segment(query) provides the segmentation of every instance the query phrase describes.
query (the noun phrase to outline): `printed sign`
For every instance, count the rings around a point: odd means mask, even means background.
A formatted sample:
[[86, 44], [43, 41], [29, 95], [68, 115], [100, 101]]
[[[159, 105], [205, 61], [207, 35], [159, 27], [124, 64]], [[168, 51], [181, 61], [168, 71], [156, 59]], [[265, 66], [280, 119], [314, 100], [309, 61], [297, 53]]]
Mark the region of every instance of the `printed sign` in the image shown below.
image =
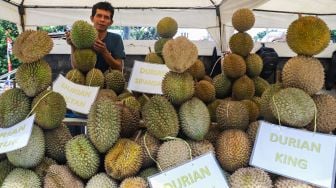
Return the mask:
[[68, 80], [63, 76], [59, 74], [59, 77], [54, 81], [53, 86], [53, 91], [60, 93], [64, 98], [66, 102], [67, 108], [80, 113], [84, 114], [88, 114], [91, 107], [91, 106], [95, 100], [96, 97], [99, 90], [99, 87], [94, 87], [86, 86], [74, 83]]
[[177, 167], [163, 172], [159, 174], [148, 177], [148, 181], [151, 188], [175, 188], [179, 187], [188, 188], [229, 188], [228, 184], [215, 158], [213, 153], [207, 153], [189, 162]]
[[262, 168], [268, 171], [295, 179], [301, 180], [317, 186], [334, 188], [335, 178], [335, 170], [336, 166], [335, 162], [336, 138], [335, 136], [311, 132], [272, 124], [260, 120], [260, 125], [250, 161], [250, 165]]
[[25, 147], [28, 143], [29, 139], [31, 135], [33, 125], [35, 117], [35, 114], [13, 126], [9, 128], [0, 128], [0, 154], [2, 153], [6, 153], [10, 151], [12, 151]]
[[169, 70], [167, 66], [163, 64], [155, 64], [137, 61], [135, 61], [132, 71], [132, 73], [128, 84], [128, 88], [126, 89], [145, 93], [158, 94], [162, 94], [162, 92], [161, 87], [164, 76]]

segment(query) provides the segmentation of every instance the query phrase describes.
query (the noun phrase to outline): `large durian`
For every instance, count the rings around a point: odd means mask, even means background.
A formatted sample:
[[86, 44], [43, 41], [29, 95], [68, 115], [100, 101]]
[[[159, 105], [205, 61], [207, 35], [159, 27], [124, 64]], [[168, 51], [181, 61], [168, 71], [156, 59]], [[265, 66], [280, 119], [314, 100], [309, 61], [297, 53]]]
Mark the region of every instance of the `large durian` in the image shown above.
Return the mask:
[[247, 33], [243, 33], [239, 32], [231, 36], [230, 40], [229, 41], [229, 46], [232, 53], [237, 54], [243, 57], [244, 57], [248, 56], [252, 49], [254, 44], [251, 36]]
[[232, 24], [234, 28], [240, 32], [244, 32], [252, 28], [255, 22], [255, 18], [253, 13], [250, 9], [244, 8], [242, 8], [235, 11], [232, 16]]
[[245, 75], [241, 77], [234, 82], [232, 88], [232, 94], [235, 99], [239, 100], [250, 99], [254, 96], [255, 92], [255, 86], [253, 80], [252, 80], [247, 76]]
[[211, 152], [215, 153], [215, 149], [213, 145], [210, 141], [206, 140], [197, 141], [189, 140], [187, 141], [190, 147], [192, 152], [192, 156], [195, 157], [196, 157], [200, 156], [209, 152]]
[[42, 188], [42, 184], [40, 179], [36, 173], [35, 173], [31, 170], [21, 168], [17, 168], [13, 170], [9, 173], [9, 174], [5, 179], [1, 187], [4, 188]]
[[254, 83], [255, 89], [255, 96], [257, 96], [261, 97], [263, 93], [270, 85], [266, 80], [258, 76], [259, 77], [256, 77], [252, 79]]
[[217, 121], [220, 126], [225, 129], [232, 128], [246, 130], [249, 122], [249, 112], [245, 104], [239, 101], [222, 101], [218, 106], [216, 110]]
[[216, 98], [218, 98], [222, 99], [226, 97], [231, 94], [231, 83], [230, 79], [227, 78], [224, 73], [223, 73], [216, 75], [213, 79], [213, 84], [215, 88], [216, 96]]
[[122, 93], [125, 87], [125, 80], [121, 71], [117, 70], [109, 70], [104, 74], [105, 78], [105, 84], [107, 89], [112, 89], [114, 91], [118, 94]]
[[214, 85], [208, 81], [204, 80], [201, 80], [195, 84], [195, 96], [203, 101], [203, 102], [208, 104], [209, 103], [215, 100], [216, 92]]
[[263, 93], [260, 100], [260, 115], [267, 121], [274, 123], [276, 122], [276, 119], [274, 115], [273, 115], [269, 104], [274, 101], [273, 96], [273, 95], [282, 89], [282, 85], [280, 83], [276, 83], [269, 86]]
[[103, 88], [104, 84], [105, 77], [104, 77], [103, 73], [98, 69], [94, 68], [90, 70], [86, 75], [85, 81], [85, 85], [94, 87], [98, 87]]
[[145, 57], [145, 62], [147, 62], [157, 64], [164, 64], [164, 62], [161, 56], [160, 57], [157, 53], [152, 52], [148, 53]]
[[195, 63], [187, 70], [196, 80], [200, 80], [206, 75], [204, 63], [199, 59], [197, 59]]
[[84, 185], [81, 179], [72, 173], [68, 166], [62, 165], [51, 165], [48, 170], [46, 175], [44, 179], [44, 188], [65, 188], [69, 187], [74, 188], [84, 188]]
[[257, 168], [248, 167], [246, 168], [241, 168], [235, 171], [230, 177], [230, 183], [232, 187], [233, 188], [244, 188], [242, 187], [249, 188], [259, 187], [262, 188], [271, 188], [273, 187], [271, 178], [270, 177], [267, 172]]
[[5, 160], [0, 161], [0, 186], [2, 185], [4, 180], [11, 171], [15, 168], [8, 160], [9, 159], [5, 159]]
[[254, 78], [259, 76], [263, 69], [263, 61], [259, 55], [255, 54], [250, 54], [245, 58], [247, 69], [247, 74], [250, 78]]
[[176, 33], [178, 28], [178, 24], [177, 24], [176, 20], [171, 17], [165, 17], [161, 19], [160, 20], [156, 25], [157, 33], [158, 33], [160, 37], [167, 38], [172, 38]]
[[41, 179], [44, 178], [48, 170], [51, 165], [57, 165], [57, 162], [54, 160], [50, 158], [46, 157], [44, 157], [42, 161], [34, 168], [34, 171]]
[[225, 76], [235, 79], [240, 77], [244, 75], [246, 72], [246, 64], [244, 59], [240, 56], [236, 54], [229, 54], [225, 56], [222, 62], [222, 72], [223, 72]]
[[97, 59], [97, 57], [96, 52], [91, 49], [76, 49], [73, 54], [74, 60], [74, 64], [75, 68], [79, 70], [84, 73], [86, 73], [92, 69], [93, 67], [94, 69]]
[[137, 139], [135, 141], [140, 145], [142, 149], [143, 159], [142, 164], [142, 168], [145, 168], [153, 165], [154, 163], [153, 158], [154, 160], [157, 156], [157, 153], [160, 146], [160, 140], [156, 138], [150, 134], [146, 132], [143, 134], [139, 135]]
[[72, 69], [66, 74], [66, 78], [71, 81], [77, 84], [84, 85], [85, 85], [85, 76], [82, 72], [77, 69]]
[[71, 40], [71, 41], [75, 47], [80, 49], [92, 47], [97, 37], [97, 32], [95, 28], [87, 22], [83, 20], [78, 20], [73, 23], [70, 36]]
[[102, 173], [97, 174], [90, 179], [87, 183], [85, 188], [118, 188], [118, 182], [108, 176], [107, 174], [102, 172]]
[[148, 185], [145, 179], [141, 177], [130, 177], [125, 179], [121, 182], [120, 187], [121, 188], [148, 188]]

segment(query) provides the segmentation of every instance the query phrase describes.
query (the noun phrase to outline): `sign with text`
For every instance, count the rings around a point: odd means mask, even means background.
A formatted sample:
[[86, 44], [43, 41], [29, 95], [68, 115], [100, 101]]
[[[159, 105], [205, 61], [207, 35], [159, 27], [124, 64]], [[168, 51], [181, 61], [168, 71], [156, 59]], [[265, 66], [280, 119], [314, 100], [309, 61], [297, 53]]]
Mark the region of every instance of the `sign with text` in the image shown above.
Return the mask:
[[277, 174], [304, 181], [322, 187], [334, 187], [336, 163], [335, 165], [336, 136], [331, 135], [321, 134], [298, 129], [285, 127], [268, 123], [260, 120], [260, 126], [257, 135], [250, 161], [250, 165], [258, 167]]
[[132, 73], [128, 84], [128, 88], [126, 89], [145, 93], [158, 94], [162, 94], [161, 85], [162, 85], [162, 81], [165, 75], [169, 70], [167, 66], [163, 64], [156, 64], [137, 61], [135, 61], [132, 71]]
[[2, 153], [6, 153], [10, 151], [12, 151], [25, 147], [28, 143], [29, 139], [31, 135], [33, 125], [35, 117], [35, 114], [13, 126], [9, 128], [0, 128], [0, 154]]
[[99, 87], [94, 87], [86, 86], [74, 83], [64, 77], [64, 76], [60, 75], [59, 76], [54, 82], [53, 85], [53, 91], [60, 93], [64, 98], [66, 102], [67, 108], [80, 113], [87, 114], [88, 114], [91, 107], [91, 106], [95, 100], [96, 97], [99, 90]]
[[229, 188], [228, 184], [215, 158], [213, 153], [208, 153], [198, 157], [191, 161], [182, 165], [163, 172], [159, 174], [148, 177], [148, 181], [151, 188], [174, 188], [178, 187], [191, 188], [205, 188], [203, 187], [212, 188]]

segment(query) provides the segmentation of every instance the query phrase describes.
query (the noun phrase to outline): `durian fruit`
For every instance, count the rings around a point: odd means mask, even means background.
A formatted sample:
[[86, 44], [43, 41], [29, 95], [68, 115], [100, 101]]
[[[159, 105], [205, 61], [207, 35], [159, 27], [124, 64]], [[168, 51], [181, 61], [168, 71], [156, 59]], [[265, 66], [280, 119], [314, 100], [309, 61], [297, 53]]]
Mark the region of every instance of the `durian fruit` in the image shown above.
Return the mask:
[[274, 188], [314, 188], [314, 186], [308, 184], [301, 181], [291, 179], [283, 177], [279, 177], [281, 178], [276, 179], [274, 183]]
[[209, 112], [206, 105], [199, 99], [195, 97], [182, 104], [179, 110], [179, 118], [181, 127], [183, 132], [190, 138], [194, 140], [203, 140], [209, 129], [209, 128], [211, 121]]
[[210, 76], [206, 75], [201, 79], [208, 81], [208, 82], [213, 83], [213, 80]]
[[120, 187], [121, 188], [148, 188], [148, 184], [147, 184], [146, 180], [141, 177], [130, 177], [125, 179], [121, 182]]
[[69, 187], [74, 188], [84, 188], [84, 185], [82, 181], [79, 177], [75, 176], [67, 166], [63, 165], [51, 165], [48, 170], [46, 175], [44, 179], [44, 188], [65, 188]]
[[109, 149], [110, 149], [119, 137], [121, 126], [121, 114], [114, 101], [110, 99], [103, 98], [94, 102], [90, 109], [88, 116], [87, 129], [87, 133], [90, 140], [97, 150], [101, 153], [105, 153]]
[[106, 173], [99, 173], [92, 177], [87, 183], [85, 187], [86, 188], [118, 188], [118, 183], [107, 175]]
[[244, 75], [246, 72], [246, 64], [244, 59], [240, 56], [236, 54], [229, 54], [225, 56], [222, 62], [222, 72], [223, 72], [225, 76], [235, 79], [240, 77]]
[[233, 35], [232, 35], [229, 41], [229, 45], [230, 49], [232, 52], [233, 53], [241, 56], [244, 57], [248, 56], [252, 49], [254, 44], [252, 39], [250, 35], [247, 33], [243, 33], [239, 32]]
[[207, 140], [204, 140], [198, 141], [189, 140], [187, 141], [191, 149], [192, 153], [192, 157], [194, 158], [200, 156], [209, 152], [211, 152], [215, 153], [215, 149], [211, 142]]
[[141, 147], [143, 156], [142, 161], [142, 168], [144, 168], [152, 166], [154, 163], [153, 159], [156, 159], [158, 150], [160, 146], [160, 140], [156, 138], [150, 134], [146, 132], [144, 133], [143, 133], [136, 139], [135, 140]]
[[210, 115], [211, 121], [212, 122], [217, 122], [216, 110], [220, 103], [224, 101], [220, 99], [216, 99], [216, 100], [207, 105], [208, 110]]
[[267, 172], [257, 168], [247, 167], [245, 168], [241, 168], [235, 171], [230, 177], [230, 183], [232, 188], [243, 188], [241, 187], [250, 188], [258, 187], [267, 188], [271, 188], [273, 187], [271, 178], [270, 177]]
[[205, 140], [209, 140], [212, 144], [214, 146], [216, 146], [217, 140], [222, 131], [221, 127], [220, 125], [216, 123], [212, 123], [210, 126], [209, 130], [206, 136], [205, 135]]
[[317, 92], [321, 90], [324, 84], [324, 69], [322, 65], [318, 59], [309, 57], [301, 56], [297, 56], [288, 60], [288, 61], [284, 66], [282, 72], [282, 82], [284, 87], [293, 87], [298, 88], [303, 90], [310, 95], [316, 94]]
[[0, 162], [0, 186], [1, 188], [1, 186], [3, 183], [3, 182], [7, 176], [15, 167], [6, 159], [1, 161]]
[[42, 130], [42, 129], [35, 125], [34, 124], [32, 131], [32, 132], [27, 145], [24, 147], [7, 153], [7, 157], [10, 162], [15, 166], [18, 167], [29, 168], [37, 166], [43, 159], [45, 155], [45, 141], [44, 134]]
[[46, 157], [45, 157], [34, 169], [34, 172], [41, 178], [39, 179], [43, 179], [45, 175], [46, 175], [48, 170], [51, 165], [57, 165], [57, 162], [50, 158]]
[[176, 73], [171, 71], [165, 74], [163, 81], [162, 79], [162, 91], [165, 96], [169, 99], [169, 101], [176, 105], [180, 105], [184, 102], [188, 100], [193, 96], [195, 91], [193, 78], [188, 72], [180, 73]]
[[100, 89], [97, 95], [96, 100], [98, 100], [102, 98], [107, 98], [113, 100], [113, 101], [117, 101], [117, 94], [111, 89]]
[[282, 85], [279, 83], [274, 83], [276, 84], [271, 84], [263, 93], [261, 97], [260, 104], [261, 104], [260, 113], [260, 114], [266, 121], [274, 123], [276, 122], [276, 119], [271, 110], [269, 104], [274, 101], [273, 96], [273, 95], [282, 89]]
[[17, 83], [27, 96], [32, 97], [34, 97], [49, 87], [52, 81], [52, 73], [51, 69], [49, 65], [46, 61], [42, 60], [40, 60], [35, 62], [27, 64], [23, 64], [18, 68], [15, 76]]
[[189, 160], [191, 160], [192, 156], [191, 150], [187, 142], [181, 139], [174, 139], [176, 140], [172, 140], [164, 142], [160, 147], [157, 156], [157, 160], [159, 164], [159, 166], [158, 166], [161, 170], [165, 170], [174, 167], [183, 163]]
[[46, 129], [52, 129], [60, 126], [61, 123], [66, 113], [66, 103], [64, 97], [60, 94], [56, 92], [49, 90], [45, 90], [35, 97], [32, 103], [32, 107], [33, 113], [37, 114], [35, 115], [35, 121], [41, 128]]
[[64, 124], [62, 123], [60, 126], [54, 129], [44, 131], [45, 135], [46, 151], [46, 155], [50, 157], [60, 163], [64, 163], [66, 162], [65, 151], [65, 146], [68, 141], [71, 140], [72, 136], [70, 132], [68, 127]]
[[249, 112], [245, 104], [239, 101], [223, 101], [223, 102], [219, 104], [216, 110], [217, 121], [219, 125], [223, 128], [227, 129], [231, 128], [238, 129], [246, 130], [249, 122]]
[[218, 98], [222, 99], [230, 95], [231, 93], [231, 83], [230, 79], [227, 78], [224, 73], [223, 73], [216, 75], [213, 79], [213, 86], [214, 84], [216, 94], [216, 98]]
[[255, 96], [259, 96], [258, 97], [262, 96], [263, 93], [270, 85], [267, 81], [260, 77], [256, 77], [252, 79], [254, 83], [255, 89]]
[[105, 78], [103, 74], [99, 69], [94, 68], [90, 70], [86, 75], [85, 81], [85, 85], [94, 87], [98, 87], [103, 88], [104, 84], [104, 82]]
[[162, 56], [162, 50], [164, 46], [164, 44], [169, 40], [173, 38], [161, 38], [154, 43], [154, 48], [155, 52], [157, 55]]
[[204, 63], [199, 59], [197, 59], [195, 63], [187, 70], [193, 77], [194, 79], [199, 80], [200, 80], [206, 75]]
[[75, 51], [73, 53], [74, 60], [74, 64], [75, 68], [84, 73], [86, 73], [95, 67], [96, 61], [97, 61], [97, 57], [96, 52], [91, 49], [87, 48], [89, 49], [75, 49]]
[[259, 109], [260, 112], [261, 106], [261, 97], [257, 96], [254, 96], [251, 100], [255, 103], [256, 103]]
[[251, 100], [243, 100], [240, 102], [243, 102], [246, 106], [248, 110], [249, 116], [249, 122], [251, 122], [256, 121], [260, 114], [260, 112], [259, 108], [257, 104]]
[[162, 58], [163, 57], [160, 57], [157, 53], [151, 52], [149, 53], [145, 56], [145, 62], [147, 62], [157, 64], [164, 64], [164, 62]]
[[234, 28], [240, 32], [244, 32], [252, 28], [255, 22], [255, 18], [253, 13], [250, 9], [244, 8], [242, 8], [235, 11], [232, 16], [232, 24]]
[[12, 126], [24, 120], [29, 113], [30, 112], [31, 104], [30, 100], [21, 89], [15, 88], [6, 91], [0, 95], [0, 128], [7, 128]]
[[107, 71], [106, 71], [104, 75], [105, 75], [105, 84], [107, 89], [111, 89], [117, 93], [117, 94], [121, 94], [123, 91], [125, 87], [125, 80], [121, 71], [117, 70], [109, 70]]
[[83, 20], [78, 20], [73, 23], [70, 36], [71, 40], [71, 41], [75, 47], [80, 49], [87, 48], [91, 48], [93, 45], [97, 37], [97, 32], [95, 28], [87, 22]]
[[290, 24], [287, 30], [287, 38], [286, 36], [288, 46], [296, 53], [299, 55], [312, 56], [317, 54], [324, 50], [328, 45], [330, 41], [330, 31], [326, 23], [321, 19], [315, 16], [305, 16], [299, 18]]
[[252, 80], [247, 76], [245, 75], [241, 77], [234, 82], [232, 88], [232, 94], [235, 99], [239, 100], [250, 99], [254, 96], [255, 92], [255, 88], [253, 80]]
[[147, 168], [139, 172], [138, 176], [144, 178], [146, 181], [147, 179], [147, 178], [151, 176], [160, 172], [156, 167], [150, 167], [148, 168]]
[[41, 59], [50, 52], [53, 47], [53, 42], [46, 31], [33, 31], [29, 30], [24, 32], [20, 34], [13, 46], [13, 53], [21, 62], [26, 63], [31, 63], [37, 61]]
[[122, 93], [117, 96], [117, 100], [119, 101], [123, 101], [122, 100], [131, 96], [133, 96], [133, 94], [127, 90], [124, 90]]
[[12, 170], [9, 174], [5, 179], [1, 187], [4, 188], [42, 188], [41, 180], [40, 179], [36, 173], [35, 173], [31, 170], [19, 168], [15, 168], [17, 169]]
[[84, 85], [85, 85], [85, 76], [82, 72], [77, 69], [72, 69], [66, 74], [66, 78], [71, 81], [77, 84]]
[[107, 153], [105, 157], [104, 164], [106, 173], [115, 179], [120, 180], [133, 176], [139, 171], [142, 165], [142, 150], [140, 145], [133, 141], [129, 139], [121, 138], [123, 139], [119, 139]]
[[156, 25], [157, 33], [158, 33], [160, 37], [165, 38], [172, 38], [176, 33], [178, 28], [178, 24], [177, 24], [176, 20], [171, 17], [165, 17], [161, 19], [160, 20]]
[[73, 172], [77, 175], [83, 179], [88, 179], [90, 178], [97, 173], [99, 167], [100, 161], [99, 156], [97, 151], [94, 147], [93, 145], [85, 135], [79, 135], [74, 137], [69, 141], [67, 142], [65, 147], [67, 164], [71, 170]]
[[247, 69], [246, 73], [250, 78], [254, 78], [259, 76], [262, 71], [263, 67], [263, 62], [261, 58], [258, 54], [253, 53], [248, 55], [245, 60]]
[[249, 140], [250, 138], [251, 143], [254, 143], [256, 138], [257, 132], [258, 134], [258, 130], [260, 126], [260, 125], [259, 121], [253, 121], [255, 122], [251, 122], [248, 127], [247, 131], [246, 131], [248, 135]]
[[144, 124], [148, 131], [150, 133], [154, 136], [159, 139], [162, 139], [168, 136], [176, 137], [179, 131], [179, 125], [177, 113], [171, 103], [165, 98], [161, 96], [153, 96], [145, 105], [143, 108], [142, 113]]
[[139, 101], [133, 96], [128, 96], [130, 97], [126, 97], [120, 101], [124, 104], [124, 105], [132, 110], [136, 111], [136, 112], [140, 111], [141, 107], [141, 105]]
[[117, 107], [120, 113], [120, 133], [120, 137], [131, 137], [136, 131], [140, 129], [140, 126], [137, 125], [139, 125], [140, 117], [139, 111], [136, 111], [128, 107], [124, 104], [121, 104], [117, 103]]
[[285, 88], [274, 94], [270, 103], [270, 108], [273, 115], [275, 117], [283, 123], [290, 126], [295, 127], [303, 127], [309, 124], [313, 120], [316, 109], [315, 103], [311, 97], [301, 89], [293, 88]]
[[184, 36], [181, 36], [174, 39], [172, 39], [166, 42], [163, 48], [162, 52], [165, 63], [170, 70], [174, 72], [181, 73], [185, 71], [189, 68], [194, 64], [198, 57], [198, 51], [197, 46]]
[[221, 165], [224, 170], [229, 172], [233, 172], [240, 168], [244, 167], [248, 165], [249, 159], [251, 152], [251, 146], [250, 142], [246, 133], [240, 130], [235, 129], [231, 129], [222, 132], [217, 139], [216, 149], [217, 157]]
[[216, 92], [215, 88], [213, 84], [205, 80], [201, 80], [195, 84], [195, 96], [200, 99], [205, 103], [209, 103], [215, 100]]
[[[335, 115], [334, 111], [336, 108], [336, 100], [333, 96], [325, 94], [321, 94], [319, 95], [315, 95], [314, 94], [313, 99], [316, 105], [317, 110], [316, 125], [316, 130], [319, 132], [325, 133], [329, 133], [336, 129], [336, 113]], [[314, 119], [306, 128], [312, 131], [314, 130], [314, 128], [315, 124]]]

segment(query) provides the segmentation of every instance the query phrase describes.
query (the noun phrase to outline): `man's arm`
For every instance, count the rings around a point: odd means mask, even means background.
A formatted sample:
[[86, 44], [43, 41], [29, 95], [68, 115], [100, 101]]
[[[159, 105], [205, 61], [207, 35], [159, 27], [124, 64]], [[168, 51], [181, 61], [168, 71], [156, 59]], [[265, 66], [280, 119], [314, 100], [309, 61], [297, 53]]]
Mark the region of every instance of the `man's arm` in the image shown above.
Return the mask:
[[118, 59], [114, 58], [108, 50], [105, 43], [102, 41], [98, 39], [95, 42], [93, 48], [94, 46], [95, 51], [101, 54], [105, 61], [112, 69], [116, 69], [122, 71], [122, 59]]
[[75, 68], [75, 64], [74, 55], [73, 56], [75, 49], [75, 47], [71, 41], [70, 34], [70, 32], [66, 32], [65, 34], [66, 38], [66, 42], [70, 45], [71, 49], [70, 59], [72, 68]]

